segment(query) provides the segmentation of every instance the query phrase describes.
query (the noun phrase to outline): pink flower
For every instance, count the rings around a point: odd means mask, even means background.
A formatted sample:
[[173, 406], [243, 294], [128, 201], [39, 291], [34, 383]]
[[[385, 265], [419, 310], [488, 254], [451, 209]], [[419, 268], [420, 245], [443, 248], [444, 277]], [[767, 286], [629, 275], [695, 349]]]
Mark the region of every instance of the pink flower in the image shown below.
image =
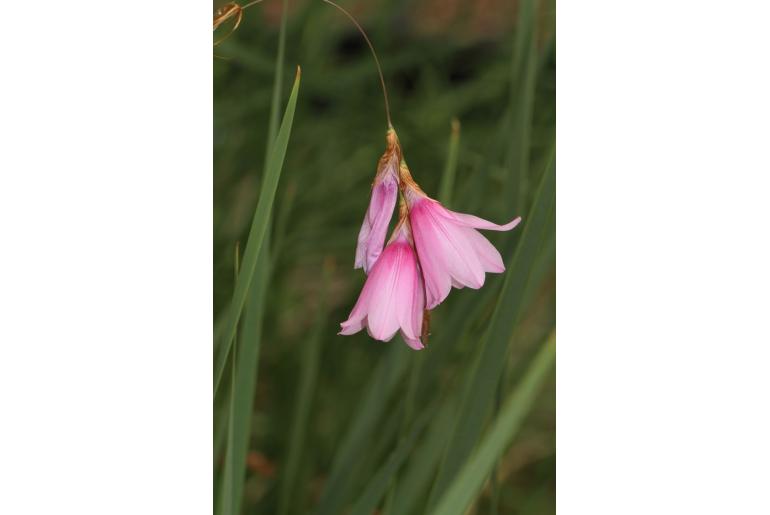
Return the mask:
[[376, 176], [372, 188], [372, 192], [369, 206], [359, 233], [354, 268], [363, 268], [364, 272], [368, 274], [381, 253], [398, 194], [399, 183], [398, 172], [401, 153], [395, 131], [389, 130], [387, 137], [388, 147], [379, 162]]
[[372, 267], [359, 297], [347, 320], [341, 324], [340, 335], [352, 335], [366, 327], [369, 335], [377, 340], [388, 341], [400, 330], [402, 337], [409, 346], [416, 350], [423, 349], [421, 338], [425, 300], [423, 283], [410, 232], [408, 220], [402, 219], [397, 226], [389, 243]]
[[504, 225], [498, 225], [472, 215], [457, 213], [443, 207], [439, 202], [428, 197], [402, 171], [402, 180], [407, 184], [405, 195], [409, 208], [409, 215], [417, 251], [425, 283], [427, 309], [432, 309], [447, 297], [452, 287], [461, 288], [467, 286], [476, 290], [484, 285], [486, 272], [501, 273], [505, 268], [499, 251], [475, 229], [503, 231], [512, 230], [521, 220], [521, 216]]

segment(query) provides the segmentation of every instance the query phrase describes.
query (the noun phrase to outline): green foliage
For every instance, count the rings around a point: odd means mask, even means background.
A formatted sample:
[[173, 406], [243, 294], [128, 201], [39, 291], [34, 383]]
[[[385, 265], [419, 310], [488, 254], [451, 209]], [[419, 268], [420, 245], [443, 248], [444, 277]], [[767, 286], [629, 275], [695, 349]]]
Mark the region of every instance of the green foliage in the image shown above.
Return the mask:
[[[378, 51], [389, 90], [393, 120], [412, 173], [427, 193], [455, 209], [503, 223], [521, 214], [524, 222], [511, 233], [484, 233], [501, 252], [507, 268], [503, 275], [488, 274], [482, 290], [455, 290], [432, 314], [432, 332], [426, 350], [413, 352], [397, 336], [389, 343], [373, 341], [364, 332], [350, 337], [337, 336], [338, 323], [346, 318], [363, 284], [363, 273], [352, 268], [357, 233], [366, 209], [376, 164], [385, 144], [382, 96], [374, 64], [365, 43], [343, 15], [321, 2], [294, 3], [283, 1], [249, 7], [237, 32], [216, 50], [214, 69], [214, 185], [215, 431], [214, 464], [217, 512], [336, 515], [346, 513], [412, 515], [470, 506], [473, 513], [491, 513], [491, 494], [486, 482], [495, 463], [499, 463], [498, 513], [538, 514], [555, 512], [555, 435], [552, 364], [542, 343], [554, 328], [554, 187], [555, 58], [551, 7], [531, 0], [520, 1], [515, 21], [494, 31], [473, 26], [469, 11], [436, 29], [419, 16], [418, 2], [339, 2], [357, 16]], [[282, 78], [297, 62], [303, 66], [302, 91], [296, 82], [287, 101]], [[245, 241], [238, 277], [233, 279], [233, 247]], [[291, 4], [290, 17], [274, 16], [281, 4]], [[462, 135], [450, 129], [454, 118], [462, 122]], [[502, 404], [492, 409], [498, 391]]]
[[[300, 73], [298, 68], [293, 89], [274, 145], [271, 147], [258, 203], [254, 216], [241, 268], [236, 281], [233, 299], [227, 317], [226, 327], [221, 344], [225, 348], [219, 352], [223, 363], [232, 344], [243, 307], [245, 305], [256, 266], [266, 235], [275, 194], [282, 169], [294, 116], [300, 80]], [[220, 363], [215, 370], [214, 377], [214, 388], [215, 394], [221, 378], [224, 365]]]
[[467, 460], [436, 508], [433, 515], [462, 515], [477, 494], [495, 462], [515, 435], [522, 423], [523, 418], [529, 410], [555, 360], [555, 333], [552, 333], [530, 366], [519, 387], [509, 395], [488, 433], [480, 442], [478, 450]]

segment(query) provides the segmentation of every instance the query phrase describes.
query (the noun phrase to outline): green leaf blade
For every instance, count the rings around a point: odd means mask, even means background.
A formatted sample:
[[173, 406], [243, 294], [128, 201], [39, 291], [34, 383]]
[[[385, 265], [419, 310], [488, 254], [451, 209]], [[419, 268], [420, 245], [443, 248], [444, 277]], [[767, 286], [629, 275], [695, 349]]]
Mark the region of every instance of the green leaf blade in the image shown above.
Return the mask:
[[510, 339], [520, 317], [524, 303], [526, 291], [543, 242], [548, 236], [549, 222], [555, 201], [555, 164], [552, 156], [541, 181], [538, 194], [528, 216], [524, 220], [524, 230], [515, 252], [507, 265], [507, 269], [502, 291], [488, 328], [480, 345], [480, 352], [470, 375], [449, 446], [430, 497], [429, 506], [433, 507], [472, 451], [481, 433], [484, 422], [490, 411], [496, 388], [503, 369]]
[[224, 370], [226, 361], [249, 290], [256, 266], [258, 256], [262, 247], [268, 227], [271, 212], [287, 149], [294, 116], [300, 82], [300, 68], [298, 67], [292, 91], [274, 144], [270, 153], [269, 165], [266, 170], [257, 206], [252, 223], [238, 278], [236, 282], [234, 294], [222, 343], [224, 347], [219, 354], [214, 376], [214, 390], [215, 396]]
[[463, 515], [478, 494], [493, 468], [497, 459], [501, 456], [516, 434], [532, 405], [555, 361], [555, 333], [553, 331], [534, 360], [516, 390], [508, 396], [492, 426], [480, 444], [477, 450], [459, 472], [431, 515]]

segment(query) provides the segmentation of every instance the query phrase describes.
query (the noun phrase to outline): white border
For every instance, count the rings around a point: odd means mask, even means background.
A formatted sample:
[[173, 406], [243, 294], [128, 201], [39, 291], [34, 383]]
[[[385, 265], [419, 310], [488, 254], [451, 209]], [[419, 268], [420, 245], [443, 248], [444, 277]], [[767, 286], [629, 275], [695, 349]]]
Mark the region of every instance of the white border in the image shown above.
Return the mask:
[[770, 411], [769, 262], [770, 189], [769, 130], [768, 4], [760, 2], [588, 2], [559, 2], [557, 14], [558, 40], [558, 162], [557, 237], [558, 245], [557, 510], [565, 514], [769, 514]]
[[0, 87], [0, 223], [3, 245], [0, 272], [0, 403], [3, 421], [0, 427], [0, 513], [129, 514], [210, 513], [212, 502], [211, 465], [212, 113], [211, 4], [168, 1], [79, 3], [44, 1], [9, 9], [0, 39], [4, 75]]

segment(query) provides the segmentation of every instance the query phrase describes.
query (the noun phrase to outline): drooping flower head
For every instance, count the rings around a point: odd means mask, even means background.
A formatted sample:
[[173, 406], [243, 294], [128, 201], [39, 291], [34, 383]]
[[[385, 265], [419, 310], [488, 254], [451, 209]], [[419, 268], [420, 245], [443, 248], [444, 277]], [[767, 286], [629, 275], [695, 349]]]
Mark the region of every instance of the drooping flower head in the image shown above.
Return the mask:
[[371, 268], [360, 295], [347, 320], [341, 324], [340, 335], [352, 335], [366, 327], [368, 334], [377, 340], [388, 341], [400, 330], [403, 339], [410, 347], [416, 350], [422, 349], [423, 314], [425, 305], [425, 292], [420, 269], [413, 245], [413, 241], [408, 218], [402, 216], [386, 247]]
[[381, 253], [398, 194], [399, 184], [399, 167], [402, 157], [401, 151], [395, 131], [391, 128], [387, 134], [387, 147], [385, 152], [378, 162], [377, 171], [373, 184], [369, 206], [359, 233], [356, 251], [355, 268], [363, 268], [367, 275]]
[[399, 171], [402, 190], [408, 207], [413, 236], [423, 275], [426, 293], [426, 309], [433, 309], [447, 297], [452, 287], [461, 288], [466, 286], [475, 289], [481, 288], [485, 280], [485, 272], [502, 273], [505, 268], [499, 252], [477, 229], [504, 231], [512, 230], [521, 220], [521, 216], [504, 225], [499, 225], [469, 214], [458, 213], [445, 208], [437, 201], [427, 196], [412, 178], [407, 166], [403, 162]]
[[[521, 222], [521, 216], [504, 225], [498, 225], [475, 216], [451, 211], [427, 195], [414, 180], [403, 158], [395, 131], [390, 127], [387, 138], [388, 147], [379, 162], [369, 207], [359, 235], [356, 256], [356, 268], [363, 267], [368, 276], [357, 302], [346, 321], [341, 324], [340, 334], [351, 335], [366, 327], [368, 334], [377, 340], [388, 341], [400, 330], [406, 343], [414, 349], [421, 349], [428, 332], [429, 311], [445, 300], [452, 287], [477, 289], [484, 285], [486, 273], [502, 273], [505, 269], [500, 253], [477, 229], [509, 231]], [[387, 230], [395, 205], [396, 197], [400, 197], [400, 213], [399, 220], [386, 247], [382, 249]]]

